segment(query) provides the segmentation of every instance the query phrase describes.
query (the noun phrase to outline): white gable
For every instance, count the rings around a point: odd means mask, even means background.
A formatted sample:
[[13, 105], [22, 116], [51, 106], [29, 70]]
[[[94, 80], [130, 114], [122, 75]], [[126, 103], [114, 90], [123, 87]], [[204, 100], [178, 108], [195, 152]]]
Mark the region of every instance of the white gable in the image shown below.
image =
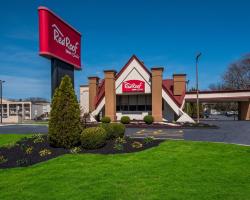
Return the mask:
[[116, 94], [122, 94], [122, 82], [130, 80], [137, 80], [144, 81], [145, 83], [145, 92], [143, 93], [151, 93], [151, 78], [150, 76], [136, 59], [133, 59], [133, 60], [126, 68], [116, 81], [115, 85], [116, 87]]

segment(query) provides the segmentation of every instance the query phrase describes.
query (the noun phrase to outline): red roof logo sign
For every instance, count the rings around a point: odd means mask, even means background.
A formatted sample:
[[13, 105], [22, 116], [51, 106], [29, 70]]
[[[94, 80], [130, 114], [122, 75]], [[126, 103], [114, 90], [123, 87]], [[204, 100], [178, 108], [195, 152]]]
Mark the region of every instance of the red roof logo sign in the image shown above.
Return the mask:
[[145, 83], [144, 81], [136, 80], [127, 80], [129, 81], [124, 81], [122, 84], [122, 92], [128, 93], [131, 92], [144, 92], [145, 90]]
[[56, 24], [52, 24], [53, 32], [54, 33], [53, 36], [54, 41], [55, 41], [62, 46], [66, 47], [65, 48], [65, 53], [66, 53], [78, 59], [81, 57], [77, 54], [77, 50], [79, 47], [79, 42], [75, 42], [75, 44], [72, 44], [69, 37], [68, 36], [64, 36], [64, 35], [57, 26]]
[[47, 8], [43, 7], [39, 7], [39, 41], [40, 43], [39, 54], [48, 58], [56, 58], [61, 60], [75, 67], [75, 69], [81, 69], [81, 34], [73, 28]]

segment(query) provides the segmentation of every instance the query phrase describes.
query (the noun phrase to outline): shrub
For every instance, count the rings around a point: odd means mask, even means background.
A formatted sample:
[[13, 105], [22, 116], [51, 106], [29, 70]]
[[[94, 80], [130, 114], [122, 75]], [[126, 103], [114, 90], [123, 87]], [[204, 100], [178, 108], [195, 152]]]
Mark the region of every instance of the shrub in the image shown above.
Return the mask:
[[30, 146], [26, 148], [25, 153], [28, 154], [32, 154], [33, 150], [33, 148], [34, 147]]
[[52, 152], [48, 149], [44, 149], [40, 151], [39, 154], [42, 158], [43, 157], [50, 155]]
[[105, 129], [101, 127], [91, 127], [83, 130], [80, 137], [82, 147], [86, 149], [96, 149], [101, 147], [105, 144], [107, 135]]
[[0, 155], [0, 164], [7, 162], [7, 159], [2, 155]]
[[23, 151], [27, 150], [26, 149], [26, 145], [22, 143], [20, 144], [19, 145], [20, 149]]
[[17, 166], [26, 166], [28, 164], [28, 160], [25, 158], [21, 159], [16, 161]]
[[119, 143], [115, 143], [114, 145], [114, 149], [118, 151], [120, 151], [124, 149], [123, 144]]
[[149, 115], [148, 115], [143, 118], [145, 119], [143, 119], [146, 124], [152, 124], [154, 120], [153, 116]]
[[59, 87], [56, 90], [52, 102], [50, 117], [49, 124], [48, 138], [51, 145], [58, 147], [70, 148], [74, 146], [79, 142], [81, 131], [80, 112], [80, 108], [72, 84], [70, 77], [66, 75], [63, 78]]
[[123, 137], [125, 132], [125, 126], [123, 124], [119, 123], [113, 123], [107, 124], [103, 123], [99, 125], [101, 127], [105, 129], [106, 130], [107, 138], [107, 139], [111, 139], [121, 137]]
[[113, 132], [113, 133], [111, 137], [112, 138], [124, 137], [125, 131], [125, 125], [124, 125], [120, 123], [114, 123], [110, 124], [112, 126]]
[[32, 139], [33, 137], [33, 143], [36, 143], [34, 144], [39, 143], [45, 142], [44, 141], [44, 139], [42, 134], [35, 134], [37, 135], [33, 135]]
[[130, 123], [130, 119], [129, 116], [122, 116], [121, 119], [121, 123], [124, 124], [129, 124]]
[[101, 118], [101, 122], [104, 123], [110, 123], [111, 121], [110, 117], [105, 116]]
[[149, 144], [153, 142], [155, 138], [153, 136], [149, 136], [145, 138], [144, 137], [144, 142], [145, 144]]
[[74, 148], [70, 149], [70, 153], [75, 154], [80, 153], [81, 152], [81, 148], [79, 147], [72, 147]]
[[100, 126], [99, 127], [103, 128], [106, 132], [106, 139], [111, 139], [114, 132], [113, 126], [110, 124], [106, 123], [102, 123], [98, 125]]
[[123, 150], [124, 148], [124, 144], [127, 142], [125, 138], [123, 137], [120, 137], [116, 138], [114, 146], [114, 150], [115, 149], [119, 151]]
[[118, 137], [117, 139], [116, 137], [115, 143], [118, 143], [123, 144], [127, 143], [126, 139], [123, 137]]
[[142, 143], [141, 143], [137, 141], [136, 141], [132, 143], [132, 147], [138, 149], [138, 148], [142, 148], [143, 147]]

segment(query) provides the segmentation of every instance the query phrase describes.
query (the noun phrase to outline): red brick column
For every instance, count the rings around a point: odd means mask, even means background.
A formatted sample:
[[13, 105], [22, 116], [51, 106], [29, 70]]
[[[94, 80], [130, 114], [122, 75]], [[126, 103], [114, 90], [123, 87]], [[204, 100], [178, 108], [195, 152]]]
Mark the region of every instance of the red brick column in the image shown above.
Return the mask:
[[88, 78], [89, 80], [89, 112], [91, 112], [95, 110], [95, 102], [97, 94], [98, 86], [99, 82], [99, 78], [97, 77], [90, 77]]
[[157, 122], [161, 122], [162, 120], [162, 78], [163, 68], [161, 67], [157, 68], [153, 68], [151, 69], [152, 73], [152, 109], [152, 116], [154, 117], [154, 121]]
[[186, 74], [175, 74], [173, 75], [174, 85], [174, 95], [182, 95], [185, 90], [186, 92]]
[[116, 71], [114, 70], [106, 70], [104, 71], [105, 75], [105, 116], [107, 116], [111, 118], [111, 121], [116, 121], [116, 100], [115, 83], [115, 79]]
[[250, 120], [250, 99], [249, 101], [239, 102], [239, 119], [242, 120]]

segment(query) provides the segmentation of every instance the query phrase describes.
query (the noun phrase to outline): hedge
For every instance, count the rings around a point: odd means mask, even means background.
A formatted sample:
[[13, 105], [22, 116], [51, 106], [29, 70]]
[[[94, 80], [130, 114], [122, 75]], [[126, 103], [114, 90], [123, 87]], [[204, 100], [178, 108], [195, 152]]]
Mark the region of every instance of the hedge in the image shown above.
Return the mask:
[[80, 136], [81, 144], [82, 147], [86, 149], [96, 149], [101, 147], [105, 145], [107, 135], [105, 129], [104, 129], [100, 127], [91, 127], [83, 130]]

